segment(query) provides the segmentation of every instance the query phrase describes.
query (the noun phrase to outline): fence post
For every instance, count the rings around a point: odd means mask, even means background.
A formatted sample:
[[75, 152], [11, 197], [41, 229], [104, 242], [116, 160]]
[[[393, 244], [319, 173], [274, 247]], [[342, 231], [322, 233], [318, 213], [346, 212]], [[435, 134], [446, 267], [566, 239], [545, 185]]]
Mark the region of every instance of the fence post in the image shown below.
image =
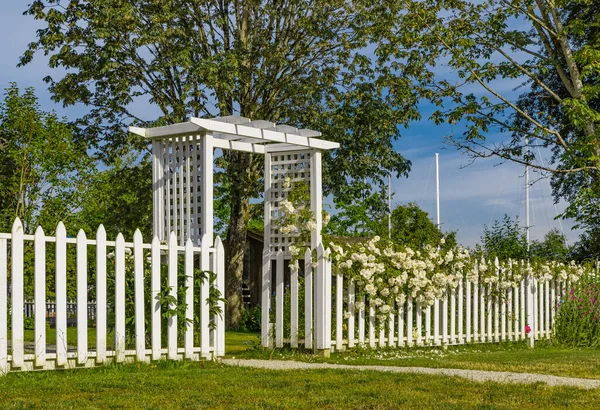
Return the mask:
[[23, 311], [23, 272], [24, 264], [23, 260], [24, 244], [24, 236], [22, 223], [19, 218], [16, 218], [13, 224], [12, 231], [11, 251], [12, 261], [11, 281], [12, 285], [12, 290], [11, 294], [12, 300], [12, 362], [14, 367], [22, 367], [24, 364], [24, 334]]
[[298, 298], [299, 297], [298, 290], [298, 266], [296, 260], [296, 264], [290, 265], [290, 287], [291, 297], [290, 299], [291, 303], [290, 342], [292, 348], [298, 348], [298, 342]]
[[270, 321], [271, 291], [271, 256], [269, 250], [264, 250], [263, 253], [262, 280], [262, 291], [261, 314], [261, 330], [262, 346], [267, 348], [270, 347], [271, 336], [270, 333]]
[[115, 244], [115, 331], [115, 361], [118, 363], [124, 362], [125, 358], [125, 343], [126, 339], [125, 330], [125, 243], [123, 235], [120, 232], [117, 236]]
[[152, 307], [152, 333], [151, 337], [152, 349], [152, 360], [160, 360], [162, 355], [161, 348], [161, 304], [158, 296], [159, 296], [161, 285], [161, 261], [160, 242], [159, 237], [155, 235], [152, 241], [151, 248], [151, 298], [153, 306]]
[[[222, 298], [225, 296], [225, 268], [224, 249], [222, 241], [219, 236], [217, 237], [214, 244], [215, 250], [214, 256], [215, 258], [215, 262], [213, 266], [215, 266], [215, 272], [217, 276], [216, 285], [220, 293]], [[222, 315], [217, 315], [216, 321], [217, 325], [216, 336], [217, 334], [216, 351], [216, 356], [220, 357], [225, 354], [225, 302], [221, 299], [217, 303]]]
[[313, 349], [313, 278], [312, 255], [310, 249], [307, 248], [304, 255], [305, 265], [305, 349]]
[[66, 253], [67, 249], [66, 240], [66, 230], [63, 223], [59, 222], [56, 232], [56, 266], [55, 283], [56, 305], [56, 344], [57, 366], [63, 366], [67, 365], [67, 300], [66, 275]]
[[326, 289], [327, 283], [326, 276], [327, 272], [325, 264], [323, 244], [319, 244], [317, 248], [317, 264], [315, 282], [315, 346], [316, 352], [325, 357], [330, 356], [330, 347], [327, 343], [327, 303], [327, 293]]
[[185, 243], [184, 270], [185, 268], [185, 285], [186, 289], [185, 298], [186, 307], [185, 314], [185, 331], [184, 335], [185, 357], [188, 359], [192, 359], [194, 355], [193, 351], [194, 337], [194, 269], [194, 261], [193, 244], [191, 239], [189, 236]]

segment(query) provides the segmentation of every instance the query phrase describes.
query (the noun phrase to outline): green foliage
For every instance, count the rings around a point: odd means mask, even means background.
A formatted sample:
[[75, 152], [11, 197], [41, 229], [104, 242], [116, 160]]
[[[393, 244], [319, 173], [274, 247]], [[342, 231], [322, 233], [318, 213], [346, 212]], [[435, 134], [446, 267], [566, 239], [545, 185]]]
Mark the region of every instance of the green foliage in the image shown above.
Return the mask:
[[573, 348], [582, 347], [595, 347], [600, 346], [600, 280], [595, 277], [587, 277], [573, 284], [565, 289], [564, 294], [556, 297], [559, 299], [557, 315], [554, 325], [552, 339], [555, 343]]
[[566, 262], [570, 260], [571, 249], [567, 244], [565, 235], [561, 233], [558, 229], [554, 228], [545, 234], [543, 241], [532, 241], [530, 248], [530, 254], [531, 258], [538, 258], [544, 260]]
[[251, 308], [244, 308], [242, 312], [242, 317], [239, 323], [239, 331], [246, 332], [261, 332], [261, 306], [257, 305]]
[[126, 156], [115, 161], [113, 165], [105, 169], [96, 171], [82, 194], [82, 202], [78, 211], [74, 216], [74, 225], [79, 229], [83, 229], [88, 236], [95, 236], [97, 228], [101, 223], [105, 227], [108, 237], [115, 237], [120, 232], [127, 238], [132, 238], [136, 229], [140, 229], [144, 238], [149, 240], [152, 236], [152, 168], [151, 161], [146, 157], [139, 160], [130, 156]]
[[[397, 244], [417, 250], [423, 248], [427, 245], [434, 247], [440, 246], [444, 249], [453, 249], [457, 246], [456, 237], [456, 232], [443, 233], [431, 220], [426, 212], [421, 209], [414, 202], [407, 205], [400, 205], [393, 210], [391, 216], [391, 241]], [[378, 228], [378, 235], [383, 238], [388, 237], [388, 223], [387, 218], [380, 220]]]
[[79, 192], [83, 189], [90, 162], [85, 149], [85, 144], [77, 142], [73, 136], [71, 126], [53, 112], [41, 111], [33, 88], [28, 88], [22, 93], [14, 82], [5, 91], [4, 100], [0, 102], [0, 192], [0, 231], [9, 232], [15, 218], [20, 217], [26, 231], [32, 232], [38, 223], [54, 229], [58, 221], [68, 219], [80, 204]]
[[482, 253], [487, 258], [493, 259], [495, 257], [504, 260], [512, 259], [521, 260], [527, 258], [527, 251], [526, 236], [523, 228], [519, 226], [517, 217], [513, 222], [511, 217], [505, 214], [502, 221], [495, 221], [491, 228], [484, 224], [484, 232], [481, 238], [481, 246], [478, 245], [478, 251]]

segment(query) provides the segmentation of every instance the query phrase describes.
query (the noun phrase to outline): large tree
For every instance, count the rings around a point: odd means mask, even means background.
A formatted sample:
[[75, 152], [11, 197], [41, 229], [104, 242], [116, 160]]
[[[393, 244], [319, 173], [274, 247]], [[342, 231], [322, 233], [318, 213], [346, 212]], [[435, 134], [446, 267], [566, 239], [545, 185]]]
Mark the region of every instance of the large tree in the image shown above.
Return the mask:
[[[221, 116], [233, 114], [318, 129], [328, 138], [341, 142], [342, 148], [325, 157], [325, 190], [343, 198], [356, 196], [366, 178], [378, 191], [388, 172], [406, 173], [410, 164], [392, 148], [392, 141], [400, 135], [397, 126], [418, 117], [415, 105], [417, 100], [401, 67], [390, 64], [377, 64], [372, 58], [372, 46], [383, 33], [372, 24], [388, 17], [385, 9], [371, 1], [323, 0], [221, 0], [121, 0], [35, 0], [25, 12], [45, 24], [20, 60], [27, 65], [39, 49], [49, 56], [50, 66], [64, 68], [58, 76], [46, 78], [54, 98], [67, 105], [81, 103], [90, 107], [90, 113], [80, 120], [81, 135], [97, 146], [107, 159], [116, 156], [132, 145], [143, 148], [147, 142], [132, 139], [125, 131], [127, 124], [146, 126], [185, 121], [190, 116]], [[225, 152], [223, 156], [229, 211], [226, 245], [228, 256], [226, 287], [229, 324], [237, 324], [241, 305], [239, 293], [247, 225], [250, 214], [250, 198], [256, 196], [263, 167], [262, 157], [238, 152]], [[132, 103], [146, 100], [161, 109], [161, 118], [142, 118], [134, 113]]]
[[[473, 159], [491, 157], [529, 165], [555, 177], [555, 193], [568, 199], [579, 208], [597, 204], [600, 197], [600, 115], [598, 104], [600, 89], [600, 40], [598, 30], [600, 25], [599, 2], [591, 0], [390, 0], [387, 4], [397, 17], [394, 21], [383, 20], [380, 26], [388, 40], [380, 48], [380, 58], [398, 61], [419, 61], [427, 74], [419, 73], [422, 96], [442, 107], [430, 116], [436, 122], [454, 124], [459, 132], [453, 132], [448, 136], [449, 142], [469, 154]], [[538, 148], [552, 151], [551, 162], [534, 162], [532, 152]], [[530, 149], [528, 154], [526, 147], [527, 139]], [[395, 14], [396, 9], [406, 10]], [[584, 189], [577, 192], [572, 187]], [[520, 100], [519, 93], [525, 94]]]
[[41, 110], [33, 88], [28, 88], [22, 91], [13, 83], [5, 91], [4, 99], [0, 103], [0, 231], [9, 232], [15, 218], [20, 218], [27, 232], [31, 234], [38, 224], [42, 225], [47, 229], [54, 229], [60, 220], [66, 220], [73, 216], [80, 205], [79, 193], [90, 168], [84, 145], [79, 144], [74, 141], [72, 130], [65, 119], [61, 119], [53, 112], [45, 112]]

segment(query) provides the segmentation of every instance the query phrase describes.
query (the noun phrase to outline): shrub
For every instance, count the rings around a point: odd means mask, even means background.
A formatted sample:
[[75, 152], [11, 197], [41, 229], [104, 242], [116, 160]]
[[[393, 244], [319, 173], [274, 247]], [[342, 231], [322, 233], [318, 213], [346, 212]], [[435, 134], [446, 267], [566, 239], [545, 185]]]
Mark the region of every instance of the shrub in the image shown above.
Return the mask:
[[559, 297], [557, 316], [554, 327], [553, 336], [553, 341], [557, 344], [572, 347], [593, 347], [600, 346], [600, 278], [588, 277], [568, 287], [566, 292]]
[[258, 305], [251, 308], [245, 308], [242, 312], [242, 316], [239, 325], [239, 330], [245, 332], [261, 332], [261, 307], [262, 306]]

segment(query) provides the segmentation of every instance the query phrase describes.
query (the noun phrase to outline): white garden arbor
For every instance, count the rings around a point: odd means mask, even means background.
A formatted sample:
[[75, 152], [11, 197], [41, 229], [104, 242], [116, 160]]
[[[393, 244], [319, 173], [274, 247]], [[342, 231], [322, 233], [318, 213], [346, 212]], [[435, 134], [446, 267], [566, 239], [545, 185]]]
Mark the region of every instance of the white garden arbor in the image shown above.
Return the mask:
[[312, 234], [310, 247], [315, 250], [321, 243], [322, 211], [322, 151], [338, 148], [340, 144], [321, 139], [321, 133], [313, 130], [296, 128], [288, 125], [279, 125], [263, 120], [252, 120], [239, 116], [207, 118], [193, 118], [187, 122], [152, 128], [129, 127], [129, 132], [151, 139], [153, 163], [153, 218], [154, 233], [162, 240], [166, 240], [170, 231], [176, 232], [181, 245], [190, 237], [195, 244], [199, 244], [203, 235], [213, 238], [213, 175], [214, 149], [219, 148], [261, 154], [265, 155], [264, 188], [264, 255], [262, 289], [263, 345], [270, 344], [269, 308], [271, 304], [271, 288], [272, 266], [276, 267], [276, 286], [278, 303], [283, 303], [283, 269], [282, 258], [289, 258], [288, 247], [293, 241], [296, 233], [283, 234], [273, 222], [282, 215], [278, 203], [286, 198], [290, 188], [283, 187], [283, 182], [287, 177], [293, 182], [306, 181], [310, 184], [311, 210], [315, 216], [316, 228]]

